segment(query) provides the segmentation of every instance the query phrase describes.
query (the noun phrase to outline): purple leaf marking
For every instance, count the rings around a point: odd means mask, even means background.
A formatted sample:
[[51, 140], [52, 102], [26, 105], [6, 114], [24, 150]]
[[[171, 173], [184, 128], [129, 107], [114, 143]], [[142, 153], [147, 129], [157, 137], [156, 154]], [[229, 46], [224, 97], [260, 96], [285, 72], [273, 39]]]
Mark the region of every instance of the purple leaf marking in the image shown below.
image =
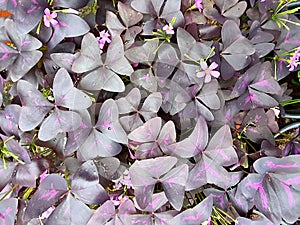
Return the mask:
[[265, 79], [265, 70], [263, 70], [262, 73], [262, 75], [258, 82], [257, 82], [254, 84], [260, 86], [265, 87], [272, 87], [272, 85], [266, 80]]
[[48, 201], [55, 197], [56, 197], [56, 196], [58, 193], [59, 192], [53, 189], [49, 191], [50, 192], [44, 193], [41, 197], [41, 199], [47, 199]]
[[204, 173], [208, 174], [209, 173], [218, 178], [220, 177], [220, 175], [208, 165], [205, 163], [204, 164], [204, 168], [203, 168], [198, 172], [196, 176], [198, 177], [203, 176], [203, 172]]
[[293, 195], [289, 186], [283, 182], [281, 182], [282, 186], [283, 186], [284, 190], [286, 193], [287, 194], [290, 207], [294, 207], [295, 205], [295, 201]]
[[290, 165], [278, 165], [277, 163], [277, 165], [270, 161], [271, 162], [267, 162], [267, 166], [268, 166], [273, 169], [278, 168], [298, 168], [298, 165], [294, 164]]
[[249, 103], [250, 101], [253, 102], [258, 102], [259, 103], [260, 102], [257, 97], [256, 95], [255, 97], [255, 94], [251, 92], [250, 91], [249, 95], [245, 100], [245, 104]]
[[200, 218], [203, 214], [203, 212], [200, 212], [195, 215], [197, 216], [192, 216], [184, 217], [183, 216], [182, 221], [196, 221], [200, 219]]
[[260, 197], [261, 197], [262, 207], [266, 209], [268, 208], [268, 201], [265, 190], [263, 189], [262, 185], [262, 181], [256, 183], [248, 182], [246, 185], [246, 187], [250, 187], [254, 188], [254, 189], [259, 191]]
[[289, 185], [296, 184], [300, 184], [300, 177], [296, 177], [298, 178], [290, 178], [285, 181], [285, 183]]
[[8, 215], [12, 210], [9, 206], [5, 211], [4, 213], [0, 213], [1, 223], [2, 225], [6, 225], [6, 223], [5, 219], [6, 215]]
[[286, 37], [284, 41], [284, 43], [289, 44], [291, 44], [300, 45], [300, 41], [298, 40], [289, 40], [290, 36], [290, 29], [287, 33]]

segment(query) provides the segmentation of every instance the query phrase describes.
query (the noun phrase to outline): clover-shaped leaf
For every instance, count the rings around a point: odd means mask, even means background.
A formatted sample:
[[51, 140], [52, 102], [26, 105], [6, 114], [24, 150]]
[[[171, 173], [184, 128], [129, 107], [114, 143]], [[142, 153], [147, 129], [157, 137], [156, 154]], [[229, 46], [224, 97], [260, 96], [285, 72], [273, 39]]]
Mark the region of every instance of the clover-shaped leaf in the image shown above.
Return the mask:
[[16, 25], [14, 21], [8, 19], [5, 22], [5, 27], [1, 27], [2, 32], [7, 36], [1, 38], [0, 47], [0, 70], [7, 69], [10, 77], [13, 81], [16, 81], [23, 77], [33, 66], [35, 66], [42, 56], [42, 51], [36, 50], [42, 46], [42, 44], [40, 41], [29, 34], [23, 34], [17, 31]]
[[[65, 154], [70, 154], [77, 150], [78, 150], [77, 155], [78, 154], [80, 158], [87, 160], [96, 158], [97, 156], [104, 157], [110, 157], [118, 154], [122, 150], [120, 143], [127, 144], [127, 135], [121, 125], [119, 121], [119, 114], [118, 107], [115, 101], [111, 99], [107, 99], [102, 105], [100, 109], [99, 115], [97, 123], [93, 127], [90, 114], [86, 111], [81, 111], [80, 113], [82, 118], [83, 118], [82, 122], [78, 128], [72, 132], [70, 132], [70, 136], [68, 141], [66, 145]], [[94, 151], [90, 151], [90, 149], [94, 149]]]
[[118, 35], [120, 35], [125, 29], [126, 31], [124, 37], [127, 43], [126, 44], [126, 48], [128, 48], [133, 42], [137, 34], [141, 32], [142, 28], [138, 26], [133, 26], [135, 25], [140, 21], [142, 20], [143, 16], [141, 13], [137, 12], [130, 7], [130, 5], [123, 4], [122, 2], [118, 2], [118, 9], [120, 17], [121, 17], [121, 21], [120, 22], [118, 18], [113, 12], [107, 11], [106, 14], [106, 21], [107, 27], [110, 32], [113, 36]]
[[[59, 109], [58, 106], [67, 107], [70, 109], [85, 109], [91, 105], [91, 100], [88, 95], [85, 94], [73, 86], [73, 83], [68, 73], [65, 69], [61, 68], [56, 74], [53, 83], [53, 94], [55, 98], [55, 104], [50, 103], [45, 97], [28, 82], [24, 80], [18, 81], [17, 90], [23, 105], [19, 120], [20, 129], [24, 131], [28, 131], [33, 129], [42, 122], [38, 136], [40, 140], [46, 141], [55, 137], [58, 133], [71, 131], [77, 129], [80, 125], [81, 118], [78, 113], [71, 111], [67, 111]], [[54, 106], [54, 110], [44, 121], [43, 120]]]
[[[251, 60], [250, 61], [250, 56], [255, 53], [255, 49], [253, 45], [251, 44], [249, 40], [242, 35], [238, 26], [235, 22], [231, 20], [227, 20], [223, 25], [221, 32], [222, 38], [222, 39], [224, 46], [221, 55], [224, 60], [226, 60], [229, 65], [236, 71], [243, 69], [250, 64]], [[230, 77], [225, 76], [226, 79], [229, 79]], [[222, 76], [224, 76], [223, 73]]]
[[158, 157], [154, 159], [137, 160], [130, 168], [129, 171], [133, 186], [137, 202], [140, 208], [145, 209], [151, 201], [155, 185], [157, 182], [161, 182], [165, 193], [170, 203], [176, 210], [180, 210], [182, 206], [186, 180], [188, 173], [188, 168], [186, 164], [183, 164], [174, 168], [173, 168], [177, 161], [176, 157], [167, 156], [163, 157]]
[[135, 157], [140, 158], [147, 158], [154, 157], [162, 155], [163, 151], [167, 151], [167, 146], [175, 142], [176, 137], [175, 126], [173, 122], [169, 121], [162, 126], [162, 122], [160, 117], [155, 117], [145, 122], [142, 126], [141, 126], [132, 131], [128, 136], [128, 138], [135, 142], [137, 146], [137, 151], [136, 149]]
[[238, 191], [249, 201], [253, 201], [253, 203], [259, 211], [276, 224], [281, 223], [282, 219], [290, 223], [294, 223], [297, 219], [299, 214], [299, 207], [300, 203], [299, 198], [299, 182], [300, 178], [299, 171], [300, 171], [299, 156], [292, 155], [287, 157], [282, 158], [266, 157], [258, 159], [254, 164], [254, 168], [257, 173], [249, 174], [238, 186]]
[[167, 0], [166, 2], [163, 0], [144, 0], [140, 1], [136, 0], [131, 1], [131, 7], [136, 10], [144, 14], [150, 14], [153, 18], [153, 20], [147, 21], [144, 26], [143, 29], [143, 33], [141, 34], [148, 35], [152, 35], [153, 30], [157, 28], [157, 26], [163, 25], [162, 24], [161, 19], [165, 19], [169, 24], [173, 20], [171, 19], [176, 18], [175, 24], [174, 25], [175, 27], [179, 26], [183, 23], [184, 19], [182, 12], [180, 11], [181, 1], [179, 0]]
[[104, 64], [101, 58], [100, 48], [97, 40], [93, 34], [89, 33], [83, 37], [82, 44], [82, 48], [80, 53], [73, 63], [72, 70], [77, 73], [81, 73], [86, 72], [80, 83], [82, 87], [88, 90], [99, 90], [103, 89], [108, 91], [117, 92], [121, 92], [125, 90], [124, 84], [120, 77], [116, 74], [130, 75], [133, 71], [131, 66], [127, 60], [124, 56], [124, 48], [122, 40], [119, 36], [115, 36], [109, 46], [107, 50], [106, 58], [105, 58]]
[[258, 107], [268, 108], [276, 106], [279, 103], [274, 99], [273, 95], [280, 95], [281, 89], [279, 85], [272, 76], [272, 70], [271, 65], [268, 61], [263, 63], [259, 63], [254, 65], [247, 70], [240, 78], [236, 83], [231, 96], [234, 97], [238, 97], [238, 104], [241, 110], [246, 110]]
[[143, 124], [143, 120], [146, 121], [156, 116], [157, 113], [161, 105], [162, 101], [162, 97], [160, 92], [155, 92], [151, 94], [145, 99], [143, 105], [139, 110], [140, 99], [141, 101], [141, 96], [140, 92], [138, 88], [133, 88], [128, 94], [127, 96], [119, 99], [115, 102], [118, 104], [119, 112], [121, 114], [132, 114], [130, 115], [125, 115], [120, 118], [120, 122], [123, 126], [126, 131], [131, 131], [135, 129]]

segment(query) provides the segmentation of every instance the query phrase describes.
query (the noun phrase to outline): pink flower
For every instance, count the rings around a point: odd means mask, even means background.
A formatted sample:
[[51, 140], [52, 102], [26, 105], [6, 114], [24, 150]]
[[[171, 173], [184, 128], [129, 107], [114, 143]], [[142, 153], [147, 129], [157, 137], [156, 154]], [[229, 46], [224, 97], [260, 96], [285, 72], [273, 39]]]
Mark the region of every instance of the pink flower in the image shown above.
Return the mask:
[[171, 23], [169, 23], [169, 24], [164, 26], [163, 28], [164, 32], [165, 30], [167, 34], [174, 34], [174, 32], [173, 27]]
[[130, 64], [134, 67], [136, 67], [140, 64], [137, 62], [133, 62]]
[[198, 9], [201, 13], [203, 9], [202, 0], [195, 0], [195, 5]]
[[99, 47], [101, 48], [99, 49], [103, 49], [105, 44], [107, 43], [111, 43], [110, 34], [109, 35], [108, 31], [104, 31], [104, 30], [100, 32], [99, 33], [99, 37], [96, 38], [98, 42]]
[[290, 61], [288, 66], [286, 67], [290, 67], [289, 70], [289, 71], [293, 71], [298, 65], [298, 60], [294, 57], [290, 57]]
[[120, 205], [129, 199], [129, 197], [127, 196], [123, 196], [121, 195], [117, 197], [117, 195], [113, 194], [111, 194], [110, 197], [110, 199], [114, 204], [116, 206]]
[[298, 66], [300, 57], [300, 46], [294, 53], [292, 57], [290, 57], [289, 64], [287, 67], [290, 67], [289, 71], [292, 71]]
[[100, 32], [99, 35], [102, 41], [103, 39], [104, 42], [111, 43], [111, 39], [108, 37], [110, 37], [110, 33], [109, 35], [108, 31], [104, 31], [104, 30]]
[[196, 76], [200, 78], [205, 76], [204, 83], [209, 83], [211, 80], [211, 76], [217, 78], [221, 75], [220, 74], [218, 71], [214, 71], [214, 69], [218, 67], [218, 64], [214, 62], [208, 67], [207, 63], [205, 61], [201, 61], [200, 64], [202, 71], [198, 72], [197, 72]]
[[115, 188], [119, 190], [122, 189], [122, 186], [126, 186], [127, 189], [131, 189], [133, 187], [129, 173], [128, 169], [127, 171], [126, 169], [121, 176], [121, 177], [115, 180], [111, 180], [115, 183]]
[[100, 38], [101, 37], [96, 37], [96, 38], [98, 42], [98, 46], [99, 44], [100, 49], [103, 49], [106, 42], [104, 42], [106, 41]]
[[44, 24], [46, 27], [50, 27], [50, 23], [54, 26], [58, 24], [58, 21], [54, 19], [57, 17], [57, 13], [56, 12], [50, 13], [50, 11], [47, 7], [44, 11], [45, 14], [43, 20], [44, 20]]

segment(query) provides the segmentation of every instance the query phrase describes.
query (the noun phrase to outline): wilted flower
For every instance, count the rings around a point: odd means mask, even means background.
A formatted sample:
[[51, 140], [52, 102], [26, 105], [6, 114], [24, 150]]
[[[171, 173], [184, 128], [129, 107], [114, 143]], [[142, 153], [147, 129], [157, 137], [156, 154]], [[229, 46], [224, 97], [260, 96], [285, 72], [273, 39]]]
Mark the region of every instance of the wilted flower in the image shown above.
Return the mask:
[[203, 9], [202, 0], [195, 0], [195, 5], [198, 9], [201, 13]]
[[205, 77], [204, 81], [205, 83], [209, 83], [211, 80], [211, 76], [217, 78], [221, 75], [220, 74], [218, 71], [214, 71], [218, 66], [218, 64], [214, 62], [208, 67], [207, 63], [205, 61], [201, 61], [200, 64], [202, 71], [198, 72], [197, 72], [196, 76], [200, 78], [203, 77]]
[[174, 32], [173, 27], [171, 23], [169, 23], [169, 24], [164, 26], [163, 28], [164, 32], [165, 30], [167, 34], [174, 34]]
[[50, 13], [50, 11], [47, 7], [44, 11], [45, 15], [44, 16], [44, 24], [46, 27], [50, 27], [50, 23], [55, 26], [56, 24], [57, 26], [58, 22], [55, 18], [57, 17], [57, 13], [56, 12]]

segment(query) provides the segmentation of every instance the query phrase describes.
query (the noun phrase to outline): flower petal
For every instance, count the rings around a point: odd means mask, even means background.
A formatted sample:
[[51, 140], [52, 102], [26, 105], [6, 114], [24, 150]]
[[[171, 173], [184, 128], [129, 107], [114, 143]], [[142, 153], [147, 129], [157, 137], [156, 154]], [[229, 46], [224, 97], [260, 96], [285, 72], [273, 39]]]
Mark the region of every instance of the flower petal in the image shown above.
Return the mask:
[[216, 77], [214, 78], [218, 78], [220, 76], [220, 72], [216, 71], [212, 71], [211, 70], [210, 75]]
[[204, 70], [208, 69], [208, 66], [206, 62], [205, 61], [201, 61], [200, 64], [201, 68]]
[[57, 13], [55, 12], [54, 11], [51, 15], [51, 18], [56, 18], [57, 17]]
[[206, 75], [205, 78], [204, 83], [209, 83], [211, 80], [211, 76], [210, 75]]
[[48, 20], [46, 15], [44, 15], [44, 24], [46, 27], [50, 27], [50, 21]]
[[196, 77], [201, 78], [205, 76], [206, 75], [205, 71], [201, 71], [196, 73]]
[[58, 21], [54, 19], [51, 19], [50, 21], [53, 26], [57, 25], [58, 23]]
[[218, 64], [216, 62], [212, 62], [210, 66], [208, 67], [212, 70], [218, 67]]
[[46, 16], [47, 16], [51, 15], [50, 10], [47, 8], [45, 8], [44, 12]]

